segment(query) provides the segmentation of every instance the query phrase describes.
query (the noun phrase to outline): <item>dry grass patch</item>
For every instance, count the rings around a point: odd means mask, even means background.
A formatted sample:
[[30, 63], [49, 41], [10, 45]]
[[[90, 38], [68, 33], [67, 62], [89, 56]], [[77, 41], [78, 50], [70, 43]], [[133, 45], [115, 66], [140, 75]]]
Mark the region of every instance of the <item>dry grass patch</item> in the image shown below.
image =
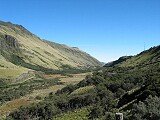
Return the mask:
[[31, 94], [27, 96], [34, 97], [39, 96], [44, 97], [50, 93], [51, 92], [55, 93], [58, 89], [61, 89], [65, 86], [63, 85], [55, 85], [50, 87], [46, 89], [44, 89], [34, 90], [32, 94]]
[[66, 84], [75, 84], [79, 82], [85, 78], [88, 73], [81, 73], [79, 74], [69, 74], [73, 77], [67, 76], [63, 76], [59, 74], [58, 74], [44, 75], [44, 78], [47, 79], [52, 79], [56, 78], [60, 79], [60, 81]]
[[5, 78], [14, 79], [21, 75], [21, 74], [29, 72], [28, 71], [28, 69], [20, 68], [0, 68], [0, 78]]
[[21, 99], [16, 99], [8, 102], [1, 106], [0, 109], [0, 115], [5, 115], [9, 113], [10, 113], [10, 112], [15, 110], [21, 106], [25, 106], [29, 105], [32, 101], [28, 100], [30, 99], [23, 98], [19, 98]]

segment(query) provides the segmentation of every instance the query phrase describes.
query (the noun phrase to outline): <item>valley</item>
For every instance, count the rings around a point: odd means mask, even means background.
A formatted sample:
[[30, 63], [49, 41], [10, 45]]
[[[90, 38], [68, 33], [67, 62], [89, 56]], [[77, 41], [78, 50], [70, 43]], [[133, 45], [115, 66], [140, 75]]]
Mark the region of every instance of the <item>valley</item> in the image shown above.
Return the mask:
[[29, 31], [21, 25], [0, 21], [0, 119], [5, 120], [75, 120], [73, 119], [82, 120], [115, 120], [116, 118], [115, 113], [119, 112], [123, 113], [125, 120], [160, 120], [160, 73], [160, 45], [154, 46], [147, 50], [145, 50], [136, 55], [130, 56], [123, 56], [116, 60], [108, 63], [104, 65], [104, 63], [99, 61], [87, 53], [76, 47], [72, 47], [42, 39]]
[[2, 105], [1, 103], [0, 110], [0, 116], [5, 116], [9, 114], [11, 112], [17, 109], [21, 106], [26, 106], [30, 104], [39, 102], [43, 100], [45, 96], [46, 96], [50, 93], [53, 92], [54, 94], [57, 90], [61, 89], [67, 85], [71, 84], [75, 84], [79, 82], [84, 79], [87, 74], [90, 74], [88, 73], [84, 73], [80, 74], [71, 74], [71, 76], [70, 77], [61, 75], [59, 74], [48, 75], [44, 75], [44, 78], [49, 80], [54, 79], [59, 79], [63, 84], [58, 85], [54, 85], [44, 89], [41, 89], [33, 90], [31, 93], [17, 99], [12, 100], [4, 103]]
[[32, 106], [32, 104], [37, 104], [43, 102], [46, 97], [50, 94], [55, 94], [59, 90], [67, 86], [74, 85], [78, 83], [85, 78], [86, 74], [91, 74], [89, 73], [100, 68], [101, 68], [102, 64], [96, 59], [91, 56], [87, 53], [82, 51], [76, 47], [70, 47], [66, 45], [57, 43], [42, 39], [37, 36], [29, 31], [21, 25], [14, 24], [7, 22], [0, 21], [0, 89], [0, 113], [1, 119], [7, 119], [6, 116], [22, 107]]
[[[110, 66], [110, 64], [106, 65], [102, 68], [94, 71], [89, 74], [78, 74], [75, 76], [71, 74], [67, 76], [60, 76], [56, 74], [44, 75], [46, 79], [60, 78], [60, 82], [66, 84], [65, 87], [62, 83], [62, 88], [54, 92], [50, 92], [43, 100], [37, 103], [21, 107], [17, 110], [10, 113], [7, 117], [7, 119], [13, 118], [14, 119], [42, 119], [46, 120], [51, 119], [61, 120], [65, 119], [69, 120], [76, 119], [80, 120], [82, 119], [87, 120], [91, 119], [104, 120], [115, 120], [115, 113], [122, 112], [126, 120], [139, 120], [139, 117], [143, 119], [144, 118], [158, 120], [159, 118], [159, 112], [160, 80], [160, 53], [160, 46], [155, 46], [141, 53], [119, 62], [119, 60], [115, 61], [116, 64]], [[153, 115], [147, 116], [149, 109], [152, 114]], [[40, 95], [39, 89], [37, 94], [33, 92], [33, 95]], [[78, 78], [83, 76], [83, 80]], [[47, 90], [51, 88], [49, 86]], [[157, 106], [154, 105], [157, 103]]]

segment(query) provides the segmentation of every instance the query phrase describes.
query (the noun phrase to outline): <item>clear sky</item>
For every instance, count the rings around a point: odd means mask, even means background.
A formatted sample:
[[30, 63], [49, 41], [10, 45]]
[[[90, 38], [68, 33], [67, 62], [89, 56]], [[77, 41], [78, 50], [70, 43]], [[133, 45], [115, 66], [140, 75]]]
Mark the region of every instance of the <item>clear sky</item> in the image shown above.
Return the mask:
[[14, 23], [23, 25], [25, 27], [33, 33], [37, 35], [41, 38], [60, 43], [66, 44], [70, 46], [78, 47], [82, 50], [90, 54], [99, 60], [106, 62], [117, 59], [118, 57], [126, 55], [134, 55], [144, 50], [144, 43], [147, 49], [160, 44], [160, 0], [0, 0], [0, 20], [7, 21]]

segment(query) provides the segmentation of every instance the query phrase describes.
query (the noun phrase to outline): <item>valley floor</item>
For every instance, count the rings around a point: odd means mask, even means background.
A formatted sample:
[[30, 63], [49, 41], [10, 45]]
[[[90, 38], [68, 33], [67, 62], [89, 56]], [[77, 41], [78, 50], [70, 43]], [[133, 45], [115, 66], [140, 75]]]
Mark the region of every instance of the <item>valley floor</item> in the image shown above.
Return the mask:
[[59, 78], [61, 83], [62, 82], [65, 84], [61, 85], [63, 84], [51, 86], [45, 89], [41, 89], [35, 90], [30, 94], [28, 94], [20, 98], [10, 101], [9, 101], [5, 103], [0, 106], [0, 116], [5, 116], [11, 112], [15, 110], [21, 106], [25, 106], [35, 102], [39, 102], [43, 99], [38, 99], [35, 97], [40, 96], [42, 98], [43, 98], [49, 94], [51, 92], [55, 93], [57, 90], [61, 89], [67, 85], [70, 84], [75, 84], [84, 79], [87, 73], [84, 73], [80, 74], [73, 74], [70, 76], [62, 76], [59, 74], [46, 75], [44, 76], [46, 79], [50, 79]]

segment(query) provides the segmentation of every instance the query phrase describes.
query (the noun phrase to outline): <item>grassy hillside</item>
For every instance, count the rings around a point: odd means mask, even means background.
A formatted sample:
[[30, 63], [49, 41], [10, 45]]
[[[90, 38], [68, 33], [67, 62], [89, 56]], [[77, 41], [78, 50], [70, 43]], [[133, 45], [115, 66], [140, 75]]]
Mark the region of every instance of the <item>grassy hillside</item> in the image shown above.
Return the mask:
[[133, 56], [124, 56], [122, 57], [121, 57], [117, 60], [110, 62], [104, 65], [104, 67], [112, 67], [125, 61], [126, 61], [132, 57]]
[[135, 56], [130, 59], [129, 58], [126, 62], [122, 62], [124, 63], [118, 65], [118, 66], [123, 67], [127, 67], [142, 66], [146, 66], [150, 64], [155, 64], [160, 62], [160, 44], [159, 46], [153, 47], [148, 50], [144, 51], [139, 54]]
[[124, 56], [119, 58], [118, 60], [105, 64], [104, 67], [111, 67], [115, 66], [124, 67], [135, 67], [140, 66], [144, 67], [150, 64], [154, 64], [160, 62], [160, 44], [159, 46], [153, 47], [148, 50], [144, 51], [137, 55], [133, 56]]
[[71, 68], [76, 69], [82, 69], [93, 66], [100, 66], [101, 64], [99, 61], [92, 57], [88, 54], [76, 48], [71, 47], [64, 45], [56, 43], [43, 40], [38, 37], [30, 32], [22, 26], [21, 25], [13, 24], [9, 22], [6, 22], [0, 21], [0, 70], [2, 71], [5, 69], [12, 69], [12, 71], [16, 71], [14, 76], [8, 74], [8, 76], [7, 77], [7, 72], [3, 77], [3, 74], [0, 75], [1, 77], [6, 78], [8, 77], [13, 78], [17, 77], [20, 74], [25, 72], [30, 69], [38, 71], [46, 71], [61, 70], [67, 67], [71, 69]]
[[[75, 117], [79, 120], [79, 116], [84, 117], [87, 119], [115, 120], [115, 112], [123, 112], [125, 120], [159, 120], [160, 118], [159, 114], [160, 108], [160, 62], [159, 60], [160, 46], [152, 48], [137, 55], [112, 67], [106, 67], [100, 71], [95, 72], [91, 75], [87, 75], [85, 79], [77, 84], [73, 85], [68, 85], [60, 90], [57, 91], [56, 94], [50, 93], [46, 99], [40, 103], [21, 108], [15, 112], [10, 113], [8, 118], [21, 119], [25, 119], [26, 116], [29, 119], [45, 119], [45, 120], [54, 118], [59, 119], [64, 119], [64, 115], [69, 120]], [[86, 107], [88, 108], [86, 114], [79, 112], [84, 110]], [[77, 113], [73, 112], [77, 110]]]

